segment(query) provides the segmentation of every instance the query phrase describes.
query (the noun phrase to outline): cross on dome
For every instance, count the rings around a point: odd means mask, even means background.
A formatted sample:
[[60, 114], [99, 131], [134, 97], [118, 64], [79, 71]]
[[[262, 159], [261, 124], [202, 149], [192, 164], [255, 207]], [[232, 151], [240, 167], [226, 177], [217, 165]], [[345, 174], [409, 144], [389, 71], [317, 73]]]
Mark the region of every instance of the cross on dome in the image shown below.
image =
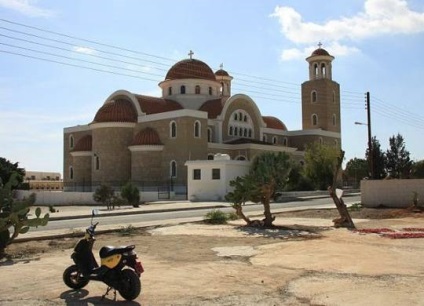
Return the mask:
[[188, 54], [190, 58], [191, 59], [193, 58], [191, 57], [195, 54], [194, 53], [191, 49], [190, 52]]
[[223, 63], [221, 63], [219, 67], [220, 67], [221, 71], [223, 68]]
[[320, 48], [320, 50], [323, 44], [320, 42], [319, 41], [318, 46]]

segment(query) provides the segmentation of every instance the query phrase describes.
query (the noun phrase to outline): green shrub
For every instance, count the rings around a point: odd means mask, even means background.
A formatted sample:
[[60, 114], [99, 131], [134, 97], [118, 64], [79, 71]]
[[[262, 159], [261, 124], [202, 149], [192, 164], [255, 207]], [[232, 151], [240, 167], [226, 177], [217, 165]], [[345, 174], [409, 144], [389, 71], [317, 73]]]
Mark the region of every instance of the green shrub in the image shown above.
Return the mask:
[[209, 212], [205, 215], [204, 220], [206, 223], [215, 224], [226, 224], [229, 219], [229, 218], [228, 214], [220, 210], [219, 210], [216, 209]]
[[121, 197], [127, 200], [128, 203], [134, 207], [139, 207], [140, 198], [140, 194], [138, 188], [130, 182], [126, 183], [121, 189]]
[[238, 220], [239, 218], [239, 217], [235, 212], [232, 212], [227, 214], [228, 216], [228, 220], [235, 221], [233, 220]]

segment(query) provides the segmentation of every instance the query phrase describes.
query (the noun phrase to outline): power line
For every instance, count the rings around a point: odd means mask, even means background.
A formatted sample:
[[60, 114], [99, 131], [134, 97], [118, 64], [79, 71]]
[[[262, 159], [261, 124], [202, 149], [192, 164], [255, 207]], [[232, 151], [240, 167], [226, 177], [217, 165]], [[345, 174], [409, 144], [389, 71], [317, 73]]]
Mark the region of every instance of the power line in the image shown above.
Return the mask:
[[[234, 81], [233, 89], [238, 86], [247, 87], [244, 91], [251, 92], [257, 97], [268, 100], [273, 100], [281, 102], [301, 103], [290, 99], [300, 98], [300, 85], [259, 76], [254, 76], [237, 72], [231, 72], [231, 74], [243, 76], [252, 79], [238, 78]], [[115, 56], [154, 64], [148, 66], [133, 62], [107, 57], [101, 56], [97, 54], [88, 54], [26, 39], [14, 37], [8, 35], [0, 34], [0, 36], [23, 42], [63, 51], [76, 53], [82, 56], [90, 56], [96, 58], [144, 68], [150, 68], [162, 71], [169, 71], [163, 67], [169, 67], [170, 64], [122, 54], [97, 48], [93, 49], [96, 53], [103, 53]], [[131, 53], [174, 62], [174, 59], [158, 56], [151, 54], [83, 38], [48, 30], [0, 18], [0, 21], [34, 30], [88, 43]], [[3, 50], [0, 50], [4, 53], [58, 64], [100, 72], [157, 82], [159, 82], [163, 79], [158, 80], [130, 74], [84, 66], [41, 57]], [[109, 68], [154, 76], [162, 77], [162, 75], [150, 73], [145, 71], [138, 70], [73, 58], [66, 56], [9, 44], [1, 43], [3, 45], [45, 55], [93, 65], [97, 65]], [[408, 123], [422, 124], [421, 118], [394, 106], [390, 106], [383, 109], [378, 107], [378, 102], [376, 102], [376, 112], [384, 115], [403, 120]], [[363, 107], [363, 93], [345, 90], [341, 90], [340, 95], [343, 102], [341, 106], [344, 109], [359, 109]], [[4, 27], [0, 27], [2, 29], [14, 33], [73, 47], [81, 47], [72, 43], [57, 39], [49, 38], [38, 35]], [[325, 99], [332, 98], [326, 94], [320, 96]], [[292, 98], [287, 99], [287, 95], [292, 95]], [[249, 88], [255, 88], [260, 90], [252, 90]]]

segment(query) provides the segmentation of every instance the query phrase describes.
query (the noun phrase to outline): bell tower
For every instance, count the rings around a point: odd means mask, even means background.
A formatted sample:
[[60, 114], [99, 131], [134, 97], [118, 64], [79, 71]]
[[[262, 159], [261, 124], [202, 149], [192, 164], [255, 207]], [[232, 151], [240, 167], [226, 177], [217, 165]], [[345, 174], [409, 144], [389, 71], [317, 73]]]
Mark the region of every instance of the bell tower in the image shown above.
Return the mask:
[[309, 64], [309, 80], [301, 84], [302, 98], [302, 130], [321, 129], [326, 131], [341, 133], [340, 102], [340, 87], [338, 83], [332, 80], [332, 61], [335, 59], [325, 49], [321, 48], [322, 44], [319, 42], [318, 47], [306, 60]]

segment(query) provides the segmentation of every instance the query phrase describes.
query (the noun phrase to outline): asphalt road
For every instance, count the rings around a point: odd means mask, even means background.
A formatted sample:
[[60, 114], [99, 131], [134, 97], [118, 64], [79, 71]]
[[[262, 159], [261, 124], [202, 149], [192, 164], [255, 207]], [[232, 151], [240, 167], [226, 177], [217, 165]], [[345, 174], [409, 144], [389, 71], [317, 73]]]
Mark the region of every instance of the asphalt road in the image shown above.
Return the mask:
[[[185, 218], [203, 218], [207, 212], [211, 211], [211, 207], [206, 209], [197, 209], [180, 211], [158, 212], [152, 212], [141, 214], [132, 214], [116, 216], [107, 216], [95, 217], [95, 221], [99, 221], [101, 226], [111, 225], [120, 226], [127, 226], [131, 224], [136, 224], [141, 222], [162, 221], [166, 224], [165, 220]], [[90, 218], [83, 218], [79, 219], [57, 220], [52, 220], [44, 227], [33, 228], [31, 231], [36, 231], [40, 230], [44, 231], [55, 230], [67, 230], [71, 231], [78, 228], [85, 228], [90, 225]], [[319, 198], [281, 203], [271, 203], [271, 211], [273, 211], [290, 208], [297, 208], [301, 209], [307, 207], [311, 207], [325, 205], [334, 205], [332, 201], [329, 197], [324, 198]], [[247, 205], [243, 207], [243, 211], [249, 215], [262, 214], [263, 210], [262, 204], [257, 204], [253, 205]], [[360, 196], [354, 196], [344, 197], [345, 204], [360, 202]], [[219, 209], [226, 212], [230, 212], [235, 211], [230, 207], [224, 207]]]

